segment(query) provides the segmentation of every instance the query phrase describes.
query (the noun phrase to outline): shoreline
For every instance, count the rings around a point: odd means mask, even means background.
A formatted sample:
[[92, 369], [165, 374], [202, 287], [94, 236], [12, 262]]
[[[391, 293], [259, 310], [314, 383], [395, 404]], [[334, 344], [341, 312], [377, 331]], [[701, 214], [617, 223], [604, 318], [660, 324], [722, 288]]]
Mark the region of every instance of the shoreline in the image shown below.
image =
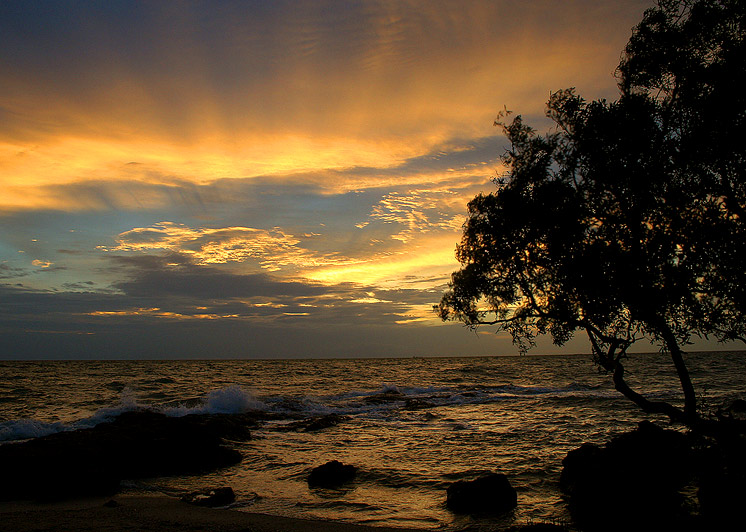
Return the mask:
[[125, 494], [108, 497], [80, 498], [58, 502], [0, 501], [0, 531], [29, 532], [53, 531], [108, 532], [140, 531], [145, 532], [190, 531], [229, 532], [422, 532], [426, 529], [369, 526], [343, 522], [284, 517], [226, 509], [219, 509], [195, 506], [163, 494]]

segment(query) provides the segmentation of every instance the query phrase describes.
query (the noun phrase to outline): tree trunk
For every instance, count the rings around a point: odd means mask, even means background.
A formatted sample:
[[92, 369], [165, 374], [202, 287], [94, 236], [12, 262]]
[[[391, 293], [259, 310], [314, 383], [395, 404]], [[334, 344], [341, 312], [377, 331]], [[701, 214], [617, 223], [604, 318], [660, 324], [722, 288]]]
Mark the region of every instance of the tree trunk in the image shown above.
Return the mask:
[[662, 329], [662, 336], [672, 360], [681, 384], [684, 396], [684, 413], [687, 419], [686, 423], [691, 426], [697, 423], [698, 418], [696, 393], [683, 357], [683, 353], [670, 327], [666, 325]]

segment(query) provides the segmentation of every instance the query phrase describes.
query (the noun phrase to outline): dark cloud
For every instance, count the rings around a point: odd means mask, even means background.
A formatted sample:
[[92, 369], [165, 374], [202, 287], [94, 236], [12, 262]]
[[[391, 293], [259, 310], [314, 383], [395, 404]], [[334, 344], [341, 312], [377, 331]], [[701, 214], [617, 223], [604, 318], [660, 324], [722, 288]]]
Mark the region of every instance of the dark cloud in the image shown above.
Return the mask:
[[65, 266], [60, 266], [58, 265], [34, 268], [34, 269], [19, 267], [15, 267], [5, 263], [0, 263], [0, 279], [8, 279], [31, 276], [32, 275], [42, 274], [52, 272], [63, 271], [67, 269]]
[[[414, 290], [377, 291], [373, 299], [365, 288], [342, 284], [329, 287], [277, 282], [269, 276], [240, 276], [190, 264], [186, 257], [120, 257], [115, 260], [120, 271], [130, 271], [131, 280], [119, 284], [120, 293], [94, 291], [91, 283], [81, 283], [67, 291], [39, 290], [0, 284], [0, 331], [4, 338], [0, 358], [186, 358], [349, 356], [394, 356], [464, 354], [467, 344], [471, 352], [489, 353], [488, 343], [474, 342], [474, 335], [466, 336], [460, 327], [407, 327], [394, 323], [405, 318], [408, 306], [428, 302], [428, 295]], [[227, 280], [237, 283], [237, 289], [227, 293]], [[208, 287], [215, 289], [203, 300], [200, 296], [208, 291]], [[244, 301], [252, 293], [256, 305]], [[195, 289], [186, 285], [190, 282], [203, 284]], [[167, 274], [177, 280], [166, 280]], [[75, 291], [87, 287], [89, 291]]]
[[90, 290], [97, 284], [92, 281], [82, 281], [80, 282], [70, 282], [62, 283], [62, 287], [66, 290]]
[[30, 275], [35, 272], [28, 269], [15, 267], [9, 265], [4, 263], [0, 263], [0, 279], [8, 279], [22, 277]]
[[111, 259], [131, 272], [131, 278], [111, 285], [128, 296], [161, 298], [172, 297], [183, 297], [198, 300], [219, 300], [257, 297], [290, 296], [294, 297], [320, 295], [328, 290], [324, 287], [301, 282], [279, 281], [266, 274], [235, 274], [209, 266], [199, 266], [192, 263], [188, 257], [178, 254], [171, 254], [164, 256], [145, 255], [133, 256], [115, 256]]

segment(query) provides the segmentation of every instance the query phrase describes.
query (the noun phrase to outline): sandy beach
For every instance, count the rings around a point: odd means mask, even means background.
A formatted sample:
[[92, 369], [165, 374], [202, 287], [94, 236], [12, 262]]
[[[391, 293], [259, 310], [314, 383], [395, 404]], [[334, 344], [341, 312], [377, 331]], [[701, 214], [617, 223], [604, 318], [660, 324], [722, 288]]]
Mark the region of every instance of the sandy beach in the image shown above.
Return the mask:
[[232, 510], [198, 507], [164, 495], [132, 495], [124, 494], [109, 498], [93, 498], [51, 503], [19, 502], [0, 502], [0, 531], [5, 532], [80, 531], [113, 532], [127, 531], [158, 532], [163, 531], [258, 532], [413, 532], [413, 529], [362, 526], [338, 522], [280, 517]]

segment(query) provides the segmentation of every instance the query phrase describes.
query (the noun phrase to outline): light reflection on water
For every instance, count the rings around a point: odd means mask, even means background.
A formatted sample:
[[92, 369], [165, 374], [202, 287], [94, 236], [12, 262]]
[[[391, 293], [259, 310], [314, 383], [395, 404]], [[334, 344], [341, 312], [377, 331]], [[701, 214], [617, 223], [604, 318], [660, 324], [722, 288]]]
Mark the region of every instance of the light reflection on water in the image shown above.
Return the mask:
[[[602, 442], [615, 433], [633, 428], [644, 416], [612, 389], [608, 376], [598, 373], [586, 356], [425, 359], [273, 361], [48, 362], [38, 363], [0, 362], [0, 428], [16, 429], [22, 417], [59, 431], [59, 424], [102, 415], [102, 409], [142, 404], [166, 409], [182, 403], [184, 412], [203, 406], [211, 390], [229, 390], [221, 400], [231, 402], [234, 384], [254, 394], [252, 400], [267, 410], [299, 416], [337, 412], [350, 418], [339, 425], [312, 433], [277, 430], [283, 421], [270, 422], [254, 433], [254, 439], [238, 445], [245, 458], [239, 465], [200, 477], [177, 477], [137, 483], [172, 493], [208, 486], [229, 485], [236, 491], [240, 506], [248, 510], [281, 515], [340, 519], [371, 524], [455, 530], [468, 525], [486, 527], [530, 520], [564, 520], [568, 517], [557, 487], [563, 455], [585, 441]], [[519, 508], [513, 513], [493, 520], [452, 515], [445, 507], [445, 490], [451, 482], [491, 471], [505, 472], [519, 493]], [[744, 397], [746, 378], [741, 370], [744, 353], [690, 356], [693, 378], [700, 388], [707, 383], [707, 400], [714, 405], [726, 398]], [[659, 355], [632, 357], [628, 364], [630, 379], [659, 397], [678, 401], [679, 385], [665, 358]], [[357, 481], [341, 490], [310, 489], [305, 481], [311, 468], [333, 459], [359, 466]], [[421, 401], [416, 409], [407, 409], [405, 399]]]

